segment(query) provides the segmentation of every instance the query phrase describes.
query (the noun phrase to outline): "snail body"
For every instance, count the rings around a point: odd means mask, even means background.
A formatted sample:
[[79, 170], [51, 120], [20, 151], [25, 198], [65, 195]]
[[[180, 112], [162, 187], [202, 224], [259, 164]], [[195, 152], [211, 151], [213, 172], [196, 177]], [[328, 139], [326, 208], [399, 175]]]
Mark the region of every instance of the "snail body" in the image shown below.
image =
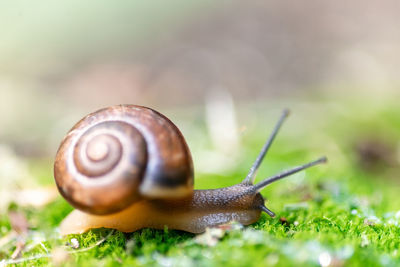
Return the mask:
[[161, 114], [149, 108], [132, 105], [121, 105], [103, 109], [88, 115], [76, 124], [63, 140], [57, 153], [54, 168], [54, 173], [57, 187], [66, 200], [78, 209], [71, 212], [61, 223], [60, 230], [62, 235], [81, 233], [94, 228], [111, 228], [126, 232], [131, 232], [144, 228], [164, 229], [164, 227], [195, 233], [204, 232], [206, 228], [234, 221], [247, 225], [258, 221], [262, 210], [274, 217], [274, 213], [264, 206], [264, 199], [259, 191], [270, 183], [312, 166], [326, 161], [325, 157], [280, 173], [254, 185], [254, 180], [256, 172], [288, 112], [284, 111], [273, 132], [244, 180], [239, 184], [224, 188], [203, 190], [193, 190], [193, 165], [189, 149], [180, 131], [171, 121]]
[[81, 233], [93, 228], [111, 228], [126, 232], [132, 232], [144, 228], [164, 229], [165, 225], [170, 229], [181, 230], [194, 233], [199, 233], [204, 232], [206, 228], [234, 221], [247, 225], [258, 221], [261, 211], [260, 206], [265, 202], [260, 193], [254, 194], [250, 193], [247, 186], [236, 185], [234, 186], [221, 189], [203, 190], [194, 190], [193, 194], [189, 197], [181, 199], [144, 199], [133, 204], [127, 208], [117, 213], [105, 216], [88, 214], [78, 210], [74, 210], [63, 222], [60, 228], [62, 234]]

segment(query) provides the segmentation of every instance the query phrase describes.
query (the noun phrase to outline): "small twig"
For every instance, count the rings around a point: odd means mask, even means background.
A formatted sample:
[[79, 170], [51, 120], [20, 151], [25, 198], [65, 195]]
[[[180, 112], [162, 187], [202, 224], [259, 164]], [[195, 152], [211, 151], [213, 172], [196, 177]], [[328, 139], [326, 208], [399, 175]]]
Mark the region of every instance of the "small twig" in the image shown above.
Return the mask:
[[[29, 257], [16, 259], [4, 260], [0, 261], [0, 267], [6, 266], [12, 264], [16, 264], [28, 261], [41, 259], [42, 258], [51, 258], [54, 256], [50, 254], [39, 254], [34, 256]], [[77, 250], [71, 251], [67, 251], [68, 254], [72, 254], [84, 252], [92, 249], [100, 245], [108, 239], [115, 231], [116, 230], [112, 230], [109, 234], [98, 241], [93, 245], [88, 247]]]
[[12, 259], [16, 259], [20, 257], [24, 248], [25, 248], [25, 240], [21, 240], [16, 243], [16, 247], [12, 255], [11, 256]]

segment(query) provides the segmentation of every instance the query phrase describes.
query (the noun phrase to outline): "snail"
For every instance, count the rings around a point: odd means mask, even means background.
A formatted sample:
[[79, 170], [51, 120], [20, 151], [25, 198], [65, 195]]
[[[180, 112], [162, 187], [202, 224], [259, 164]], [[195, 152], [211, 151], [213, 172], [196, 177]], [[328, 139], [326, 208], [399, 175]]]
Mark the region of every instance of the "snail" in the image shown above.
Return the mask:
[[247, 225], [254, 223], [260, 218], [261, 212], [265, 212], [272, 217], [276, 215], [265, 206], [260, 190], [273, 182], [310, 167], [327, 161], [325, 156], [314, 161], [285, 171], [254, 184], [255, 176], [258, 169], [289, 111], [284, 110], [272, 133], [265, 144], [245, 179], [240, 183], [229, 187], [205, 190], [193, 190], [193, 164], [189, 149], [181, 132], [168, 118], [151, 108], [133, 105], [119, 105], [102, 109], [88, 115], [79, 121], [69, 132], [63, 140], [57, 152], [54, 167], [54, 178], [60, 193], [75, 209], [61, 222], [60, 231], [62, 235], [82, 233], [94, 228], [112, 228], [125, 232], [131, 232], [144, 228], [164, 229], [165, 227], [195, 233], [203, 233], [206, 228], [234, 221]]

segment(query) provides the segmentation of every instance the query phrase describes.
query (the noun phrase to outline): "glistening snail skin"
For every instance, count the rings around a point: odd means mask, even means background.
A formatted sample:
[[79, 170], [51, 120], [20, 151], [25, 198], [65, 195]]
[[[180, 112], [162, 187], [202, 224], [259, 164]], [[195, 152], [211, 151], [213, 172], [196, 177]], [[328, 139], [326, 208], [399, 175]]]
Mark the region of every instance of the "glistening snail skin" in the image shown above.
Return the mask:
[[[61, 145], [56, 158], [55, 169], [55, 177], [60, 191], [72, 205], [85, 211], [75, 210], [64, 219], [60, 228], [62, 234], [82, 233], [93, 228], [112, 228], [127, 232], [131, 232], [143, 228], [151, 228], [162, 229], [166, 226], [170, 229], [182, 230], [194, 233], [204, 232], [206, 228], [229, 222], [234, 220], [246, 225], [256, 222], [263, 211], [274, 217], [274, 213], [264, 206], [264, 200], [259, 191], [269, 184], [297, 172], [326, 161], [325, 157], [304, 165], [289, 170], [264, 180], [254, 185], [255, 174], [284, 120], [289, 115], [288, 110], [284, 112], [244, 181], [231, 187], [205, 190], [191, 190], [193, 183], [193, 173], [191, 157], [185, 141], [176, 126], [162, 115], [148, 108], [130, 105], [112, 107], [90, 114], [78, 123], [70, 132]], [[124, 142], [128, 143], [132, 146], [120, 145]], [[135, 127], [134, 131], [124, 127]], [[92, 192], [103, 192], [101, 196]], [[128, 171], [119, 170], [124, 166]], [[68, 169], [73, 172], [63, 174]], [[128, 138], [122, 136], [128, 132]], [[130, 143], [125, 139], [134, 139]], [[115, 155], [115, 153], [120, 151], [121, 155]], [[124, 151], [132, 148], [135, 151]], [[112, 182], [117, 180], [116, 187]], [[135, 135], [143, 133], [139, 138]], [[126, 138], [117, 142], [118, 138]], [[85, 162], [77, 162], [83, 158]], [[127, 192], [131, 192], [135, 196], [131, 196]], [[153, 155], [156, 159], [150, 160]], [[124, 193], [119, 195], [118, 190]], [[160, 151], [155, 148], [165, 149]]]

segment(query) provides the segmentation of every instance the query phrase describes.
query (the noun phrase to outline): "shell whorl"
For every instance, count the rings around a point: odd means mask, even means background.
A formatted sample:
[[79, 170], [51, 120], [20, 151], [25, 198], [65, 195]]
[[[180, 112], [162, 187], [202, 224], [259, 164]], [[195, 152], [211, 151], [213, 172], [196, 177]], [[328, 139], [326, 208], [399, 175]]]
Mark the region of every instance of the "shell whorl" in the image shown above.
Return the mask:
[[76, 124], [70, 131], [62, 142], [57, 153], [54, 168], [54, 174], [57, 185], [62, 195], [74, 206], [86, 212], [97, 214], [107, 214], [119, 211], [141, 198], [173, 198], [182, 197], [192, 194], [193, 186], [193, 167], [190, 152], [182, 135], [176, 126], [163, 115], [149, 108], [131, 105], [121, 105], [103, 109], [88, 115]]

